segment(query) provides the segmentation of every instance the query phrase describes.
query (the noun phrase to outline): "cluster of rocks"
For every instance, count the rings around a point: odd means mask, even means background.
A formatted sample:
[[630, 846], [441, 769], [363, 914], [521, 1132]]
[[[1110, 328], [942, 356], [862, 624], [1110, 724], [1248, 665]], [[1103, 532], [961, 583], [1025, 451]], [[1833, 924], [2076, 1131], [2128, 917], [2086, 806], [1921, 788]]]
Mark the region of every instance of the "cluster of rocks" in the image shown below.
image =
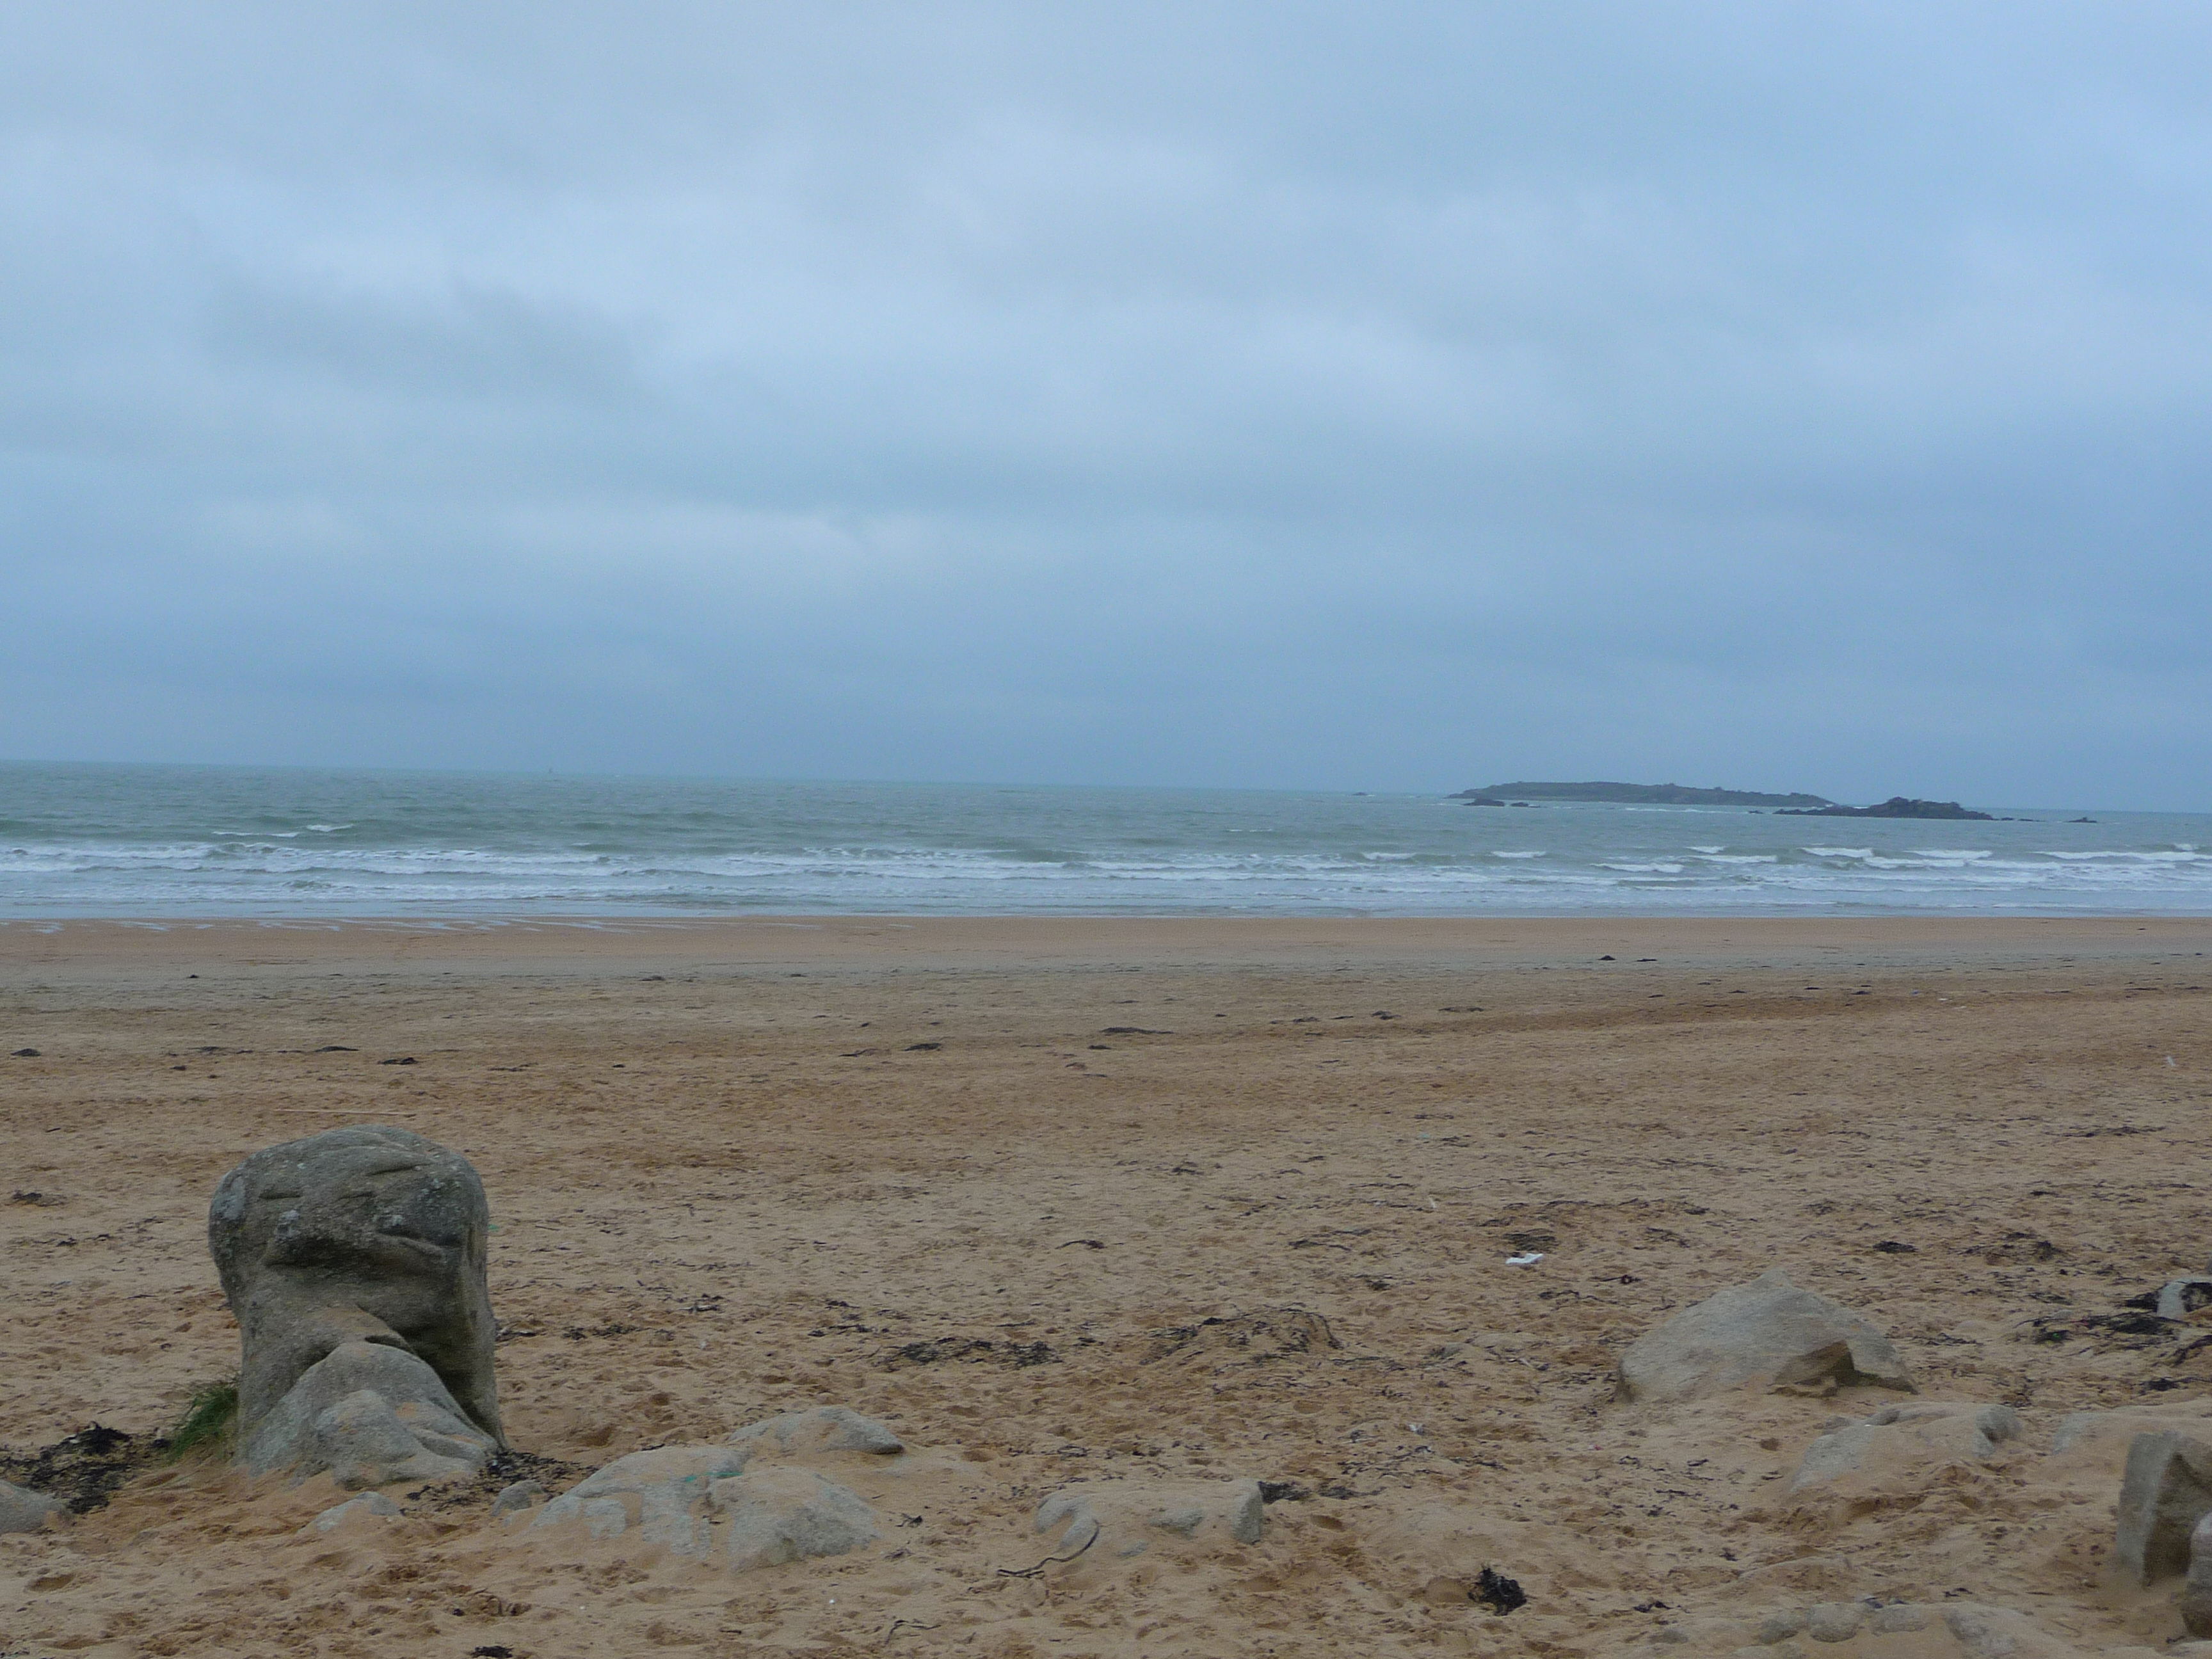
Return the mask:
[[[1852, 1386], [1917, 1392], [1899, 1355], [1881, 1331], [1856, 1313], [1793, 1285], [1778, 1269], [1690, 1307], [1629, 1347], [1619, 1364], [1618, 1390], [1626, 1401], [1666, 1403], [1761, 1391], [1823, 1396]], [[2059, 1423], [2050, 1456], [2109, 1470], [2124, 1447], [2112, 1572], [2121, 1586], [2138, 1589], [2179, 1580], [2176, 1607], [2191, 1637], [2212, 1638], [2212, 1418], [2197, 1405], [2076, 1413]], [[2026, 1431], [2020, 1413], [2006, 1404], [1917, 1400], [1882, 1407], [1864, 1418], [1833, 1417], [1806, 1449], [1783, 1490], [1785, 1512], [1881, 1504], [1901, 1492], [1923, 1492], [1946, 1470], [1998, 1462]], [[1774, 1648], [1800, 1636], [1823, 1644], [1889, 1633], [1929, 1632], [1914, 1651], [2055, 1656], [2073, 1651], [2013, 1611], [1954, 1601], [1929, 1606], [1840, 1601], [1745, 1620], [1686, 1620], [1662, 1627], [1653, 1638], [1660, 1645], [1692, 1644], [1721, 1651]], [[2145, 1300], [2173, 1320], [2212, 1304], [2212, 1278], [2177, 1279]]]
[[[357, 1495], [317, 1516], [311, 1534], [391, 1523], [404, 1511], [384, 1488], [476, 1478], [507, 1445], [498, 1413], [486, 1265], [489, 1209], [481, 1181], [465, 1158], [404, 1130], [356, 1127], [255, 1152], [222, 1179], [210, 1212], [210, 1245], [243, 1337], [235, 1460], [248, 1473], [301, 1481], [319, 1474]], [[489, 1523], [520, 1547], [656, 1552], [740, 1571], [853, 1552], [884, 1536], [882, 1521], [860, 1490], [907, 1470], [914, 1455], [890, 1425], [840, 1407], [823, 1406], [753, 1423], [718, 1441], [659, 1447], [616, 1459], [557, 1496], [530, 1480], [499, 1492]], [[1660, 1406], [1757, 1393], [1827, 1397], [1848, 1388], [1917, 1393], [1899, 1353], [1873, 1322], [1774, 1271], [1687, 1308], [1625, 1351], [1616, 1376], [1623, 1401]], [[2061, 1423], [2051, 1455], [2124, 1456], [2115, 1551], [2118, 1574], [2137, 1587], [2178, 1579], [2179, 1612], [2191, 1633], [2212, 1637], [2212, 1415], [2140, 1408], [2078, 1414]], [[1785, 1508], [1876, 1500], [1943, 1468], [1996, 1463], [2023, 1434], [2022, 1419], [2008, 1405], [1911, 1399], [1826, 1424], [1782, 1490]], [[1049, 1563], [1133, 1557], [1170, 1539], [1247, 1547], [1262, 1539], [1266, 1492], [1255, 1480], [1080, 1482], [1043, 1497], [1032, 1518]], [[1920, 1651], [2016, 1656], [2063, 1653], [2014, 1611], [1977, 1605], [1829, 1601], [1743, 1620], [1681, 1620], [1656, 1631], [1659, 1645], [1783, 1651], [1799, 1638], [1824, 1645], [1921, 1633]], [[33, 1531], [64, 1518], [61, 1500], [0, 1482], [0, 1531]], [[2160, 1314], [2175, 1319], [2212, 1301], [2212, 1279], [2175, 1280], [2157, 1296]]]
[[[404, 1129], [354, 1127], [266, 1149], [248, 1158], [222, 1179], [210, 1211], [210, 1245], [243, 1338], [235, 1460], [247, 1473], [302, 1481], [319, 1474], [357, 1495], [317, 1515], [305, 1530], [319, 1534], [400, 1520], [406, 1511], [383, 1488], [472, 1479], [507, 1445], [497, 1408], [486, 1261], [489, 1211], [480, 1178], [465, 1158]], [[876, 1511], [840, 1474], [897, 1470], [909, 1449], [887, 1425], [838, 1406], [823, 1406], [742, 1427], [720, 1442], [665, 1446], [617, 1458], [556, 1497], [534, 1480], [509, 1485], [492, 1502], [492, 1523], [520, 1543], [571, 1554], [586, 1544], [664, 1553], [743, 1571], [852, 1552], [883, 1535]], [[1034, 1518], [1054, 1559], [1135, 1556], [1167, 1540], [1256, 1544], [1263, 1531], [1263, 1493], [1256, 1480], [1172, 1482], [1099, 1481], [1046, 1496]], [[32, 1530], [55, 1523], [65, 1510], [59, 1500], [0, 1482], [0, 1530]]]

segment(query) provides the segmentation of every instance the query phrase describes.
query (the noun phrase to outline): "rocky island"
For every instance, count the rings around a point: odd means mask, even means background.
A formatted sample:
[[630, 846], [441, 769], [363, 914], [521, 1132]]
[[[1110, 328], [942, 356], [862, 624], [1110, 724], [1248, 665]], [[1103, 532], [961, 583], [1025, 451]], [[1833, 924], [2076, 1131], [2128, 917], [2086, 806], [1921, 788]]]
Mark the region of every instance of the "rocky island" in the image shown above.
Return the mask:
[[1462, 791], [1449, 797], [1473, 805], [1506, 805], [1516, 802], [1548, 801], [1644, 805], [1721, 805], [1816, 810], [1832, 805], [1826, 798], [1805, 793], [1777, 793], [1682, 786], [1675, 784], [1646, 785], [1607, 781], [1571, 782], [1518, 781]]
[[1779, 808], [1778, 815], [1923, 819], [1997, 821], [1992, 814], [1963, 808], [1959, 802], [1940, 802], [1899, 796], [1872, 806], [1856, 807], [1831, 804], [1811, 809]]

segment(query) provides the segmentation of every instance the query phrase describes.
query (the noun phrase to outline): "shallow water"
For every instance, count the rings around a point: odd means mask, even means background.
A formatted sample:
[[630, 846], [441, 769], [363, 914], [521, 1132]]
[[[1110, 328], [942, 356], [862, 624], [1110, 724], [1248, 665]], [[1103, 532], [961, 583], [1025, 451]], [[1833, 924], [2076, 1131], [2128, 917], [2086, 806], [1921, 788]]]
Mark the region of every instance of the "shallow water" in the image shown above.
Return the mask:
[[1807, 819], [1738, 809], [1592, 805], [1475, 808], [1439, 796], [586, 777], [284, 769], [12, 764], [0, 767], [0, 916], [759, 912], [1337, 914], [1820, 913], [2206, 914], [2212, 905], [2212, 816], [2092, 811], [2097, 823], [2070, 823], [2081, 809], [1996, 809], [2029, 821], [1994, 823]]

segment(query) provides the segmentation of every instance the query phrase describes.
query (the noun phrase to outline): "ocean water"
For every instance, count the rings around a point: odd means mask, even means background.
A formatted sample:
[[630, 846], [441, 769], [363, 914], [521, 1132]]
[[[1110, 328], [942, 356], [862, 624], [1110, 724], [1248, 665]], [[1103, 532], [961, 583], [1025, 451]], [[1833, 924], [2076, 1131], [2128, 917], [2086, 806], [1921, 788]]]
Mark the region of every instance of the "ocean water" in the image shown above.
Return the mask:
[[773, 913], [1451, 915], [1857, 913], [2203, 914], [2212, 911], [2212, 816], [2093, 811], [2079, 824], [2080, 809], [2002, 809], [2029, 822], [1983, 823], [1783, 817], [1741, 809], [1582, 805], [1474, 808], [1435, 795], [803, 782], [241, 769], [0, 764], [0, 917], [351, 916]]

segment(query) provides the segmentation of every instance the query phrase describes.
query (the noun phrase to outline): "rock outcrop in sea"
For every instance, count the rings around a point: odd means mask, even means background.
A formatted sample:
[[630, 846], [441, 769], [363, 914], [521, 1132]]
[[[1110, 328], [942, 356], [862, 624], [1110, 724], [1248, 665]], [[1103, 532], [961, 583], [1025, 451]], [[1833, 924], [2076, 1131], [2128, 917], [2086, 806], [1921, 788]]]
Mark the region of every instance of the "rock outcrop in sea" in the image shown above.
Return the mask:
[[1997, 821], [1993, 814], [1963, 808], [1957, 801], [1943, 802], [1898, 796], [1879, 804], [1864, 807], [1830, 805], [1810, 808], [1778, 808], [1777, 816], [1814, 816], [1838, 817]]
[[1640, 805], [1718, 805], [1817, 808], [1830, 805], [1826, 798], [1808, 793], [1770, 793], [1665, 784], [1650, 785], [1602, 781], [1520, 781], [1498, 784], [1459, 792], [1450, 798], [1468, 799], [1471, 804], [1501, 804], [1531, 801], [1566, 801]]

